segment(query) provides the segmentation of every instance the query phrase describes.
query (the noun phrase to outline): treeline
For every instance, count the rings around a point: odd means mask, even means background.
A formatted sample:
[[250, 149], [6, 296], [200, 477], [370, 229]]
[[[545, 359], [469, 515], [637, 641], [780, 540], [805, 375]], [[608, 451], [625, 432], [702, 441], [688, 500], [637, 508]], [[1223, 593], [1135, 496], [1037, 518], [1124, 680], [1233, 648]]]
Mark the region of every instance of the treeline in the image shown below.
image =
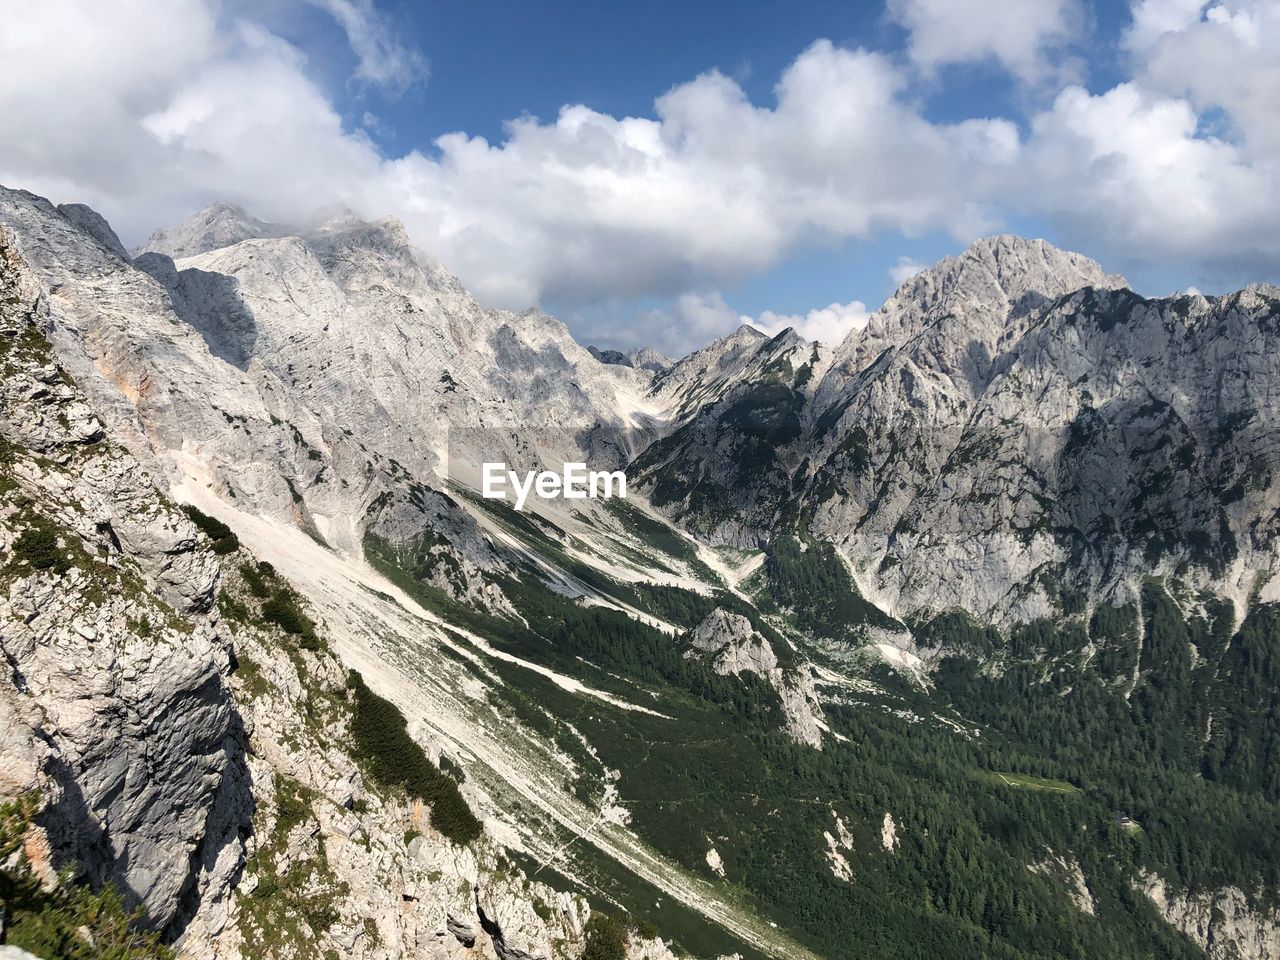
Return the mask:
[[[989, 765], [1062, 779], [1082, 787], [1116, 816], [1134, 821], [1127, 846], [1135, 863], [1161, 873], [1182, 888], [1205, 889], [1225, 883], [1280, 892], [1280, 625], [1280, 612], [1272, 605], [1257, 606], [1231, 642], [1232, 611], [1222, 604], [1208, 602], [1205, 614], [1185, 617], [1163, 588], [1153, 582], [1144, 589], [1139, 610], [1098, 609], [1088, 625], [1039, 623], [1012, 631], [1010, 647], [999, 654], [997, 671], [968, 653], [944, 655], [934, 676], [939, 690], [961, 714], [990, 730]], [[974, 634], [962, 626], [951, 641], [944, 638], [953, 627], [934, 624], [934, 637], [943, 639], [944, 649], [973, 649]], [[1141, 656], [1137, 631], [1141, 616]]]
[[348, 687], [355, 703], [351, 726], [355, 757], [366, 765], [373, 778], [382, 785], [404, 789], [411, 796], [429, 804], [431, 826], [456, 844], [465, 844], [479, 838], [483, 827], [462, 796], [455, 780], [431, 762], [421, 747], [407, 732], [405, 718], [398, 708], [369, 689], [357, 671], [348, 673]]
[[849, 639], [856, 628], [866, 625], [890, 628], [901, 625], [863, 598], [833, 546], [826, 541], [782, 535], [769, 545], [765, 566], [766, 579], [771, 597], [781, 607], [792, 611], [799, 626], [818, 636], [834, 639]]

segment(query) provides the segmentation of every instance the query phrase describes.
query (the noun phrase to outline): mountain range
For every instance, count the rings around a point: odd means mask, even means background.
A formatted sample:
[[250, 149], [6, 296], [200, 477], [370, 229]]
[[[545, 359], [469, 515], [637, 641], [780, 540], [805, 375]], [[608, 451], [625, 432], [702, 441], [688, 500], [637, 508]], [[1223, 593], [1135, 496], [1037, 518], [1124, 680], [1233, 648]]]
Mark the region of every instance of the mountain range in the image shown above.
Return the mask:
[[[745, 327], [681, 359], [584, 347], [552, 316], [484, 309], [445, 268], [415, 250], [402, 224], [331, 209], [303, 227], [267, 223], [220, 203], [128, 250], [94, 210], [0, 188], [0, 438], [0, 640], [11, 675], [0, 686], [5, 942], [51, 959], [123, 936], [139, 956], [230, 957], [668, 957], [1274, 957], [1280, 947], [1280, 432], [1280, 288], [1144, 299], [1093, 261], [1038, 240], [992, 236], [914, 276], [837, 347]], [[479, 467], [498, 460], [524, 471], [579, 461], [628, 474], [628, 499], [536, 502], [528, 513], [480, 496]], [[88, 921], [137, 910], [133, 927]]]

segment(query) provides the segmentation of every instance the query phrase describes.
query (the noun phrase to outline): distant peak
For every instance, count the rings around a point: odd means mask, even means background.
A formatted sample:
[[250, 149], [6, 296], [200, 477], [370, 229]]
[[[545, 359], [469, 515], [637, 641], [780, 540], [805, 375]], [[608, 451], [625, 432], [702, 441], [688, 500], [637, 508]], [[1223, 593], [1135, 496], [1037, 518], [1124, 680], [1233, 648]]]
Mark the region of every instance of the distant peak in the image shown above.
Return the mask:
[[746, 323], [742, 323], [734, 332], [731, 336], [749, 339], [768, 339], [769, 335], [753, 325]]
[[1084, 255], [1061, 249], [1046, 241], [1009, 234], [1000, 234], [978, 239], [958, 255], [946, 258], [906, 280], [891, 301], [937, 302], [955, 300], [962, 303], [995, 305], [1018, 302], [1031, 295], [1040, 298], [1054, 298], [1087, 286], [1111, 289], [1128, 286], [1123, 277], [1107, 273], [1101, 265]]
[[218, 201], [195, 213], [176, 225], [159, 229], [140, 247], [134, 251], [135, 256], [150, 252], [162, 253], [177, 259], [193, 256], [235, 244], [245, 240], [287, 236], [292, 232], [288, 227], [256, 219], [239, 205], [230, 201]]
[[240, 205], [229, 201], [217, 201], [197, 213], [195, 216], [207, 219], [213, 219], [217, 217], [233, 217], [238, 219], [251, 220], [255, 219]]

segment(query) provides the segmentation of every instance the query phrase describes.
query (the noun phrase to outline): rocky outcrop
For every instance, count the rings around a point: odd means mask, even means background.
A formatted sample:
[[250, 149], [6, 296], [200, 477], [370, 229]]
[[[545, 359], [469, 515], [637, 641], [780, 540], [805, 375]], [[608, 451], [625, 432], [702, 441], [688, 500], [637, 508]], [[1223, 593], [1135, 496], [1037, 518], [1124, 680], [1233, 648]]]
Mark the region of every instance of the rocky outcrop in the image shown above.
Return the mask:
[[1274, 910], [1260, 910], [1238, 888], [1226, 887], [1215, 892], [1198, 895], [1172, 892], [1160, 878], [1149, 874], [1143, 876], [1138, 889], [1150, 899], [1166, 920], [1202, 949], [1211, 960], [1269, 960], [1280, 954], [1280, 915]]
[[690, 647], [685, 656], [708, 655], [714, 671], [723, 675], [755, 674], [772, 685], [780, 699], [786, 732], [799, 742], [821, 749], [823, 728], [820, 705], [810, 666], [804, 662], [783, 670], [771, 643], [753, 628], [750, 619], [717, 607], [686, 636]]
[[888, 852], [892, 852], [897, 848], [899, 841], [896, 824], [891, 812], [886, 811], [882, 822], [881, 833], [881, 843], [883, 848]]
[[717, 673], [736, 675], [743, 672], [751, 672], [767, 678], [778, 666], [778, 661], [768, 641], [754, 630], [749, 618], [717, 608], [695, 627], [689, 634], [689, 642], [693, 649], [711, 654], [711, 662]]
[[1060, 884], [1077, 908], [1082, 912], [1093, 916], [1096, 912], [1096, 903], [1079, 863], [1072, 858], [1052, 854], [1043, 860], [1029, 866], [1030, 872], [1051, 878]]
[[832, 873], [839, 881], [852, 882], [854, 878], [853, 868], [846, 855], [854, 851], [854, 839], [843, 819], [833, 812], [835, 831], [834, 835], [829, 829], [822, 834], [826, 845], [825, 855]]
[[[218, 567], [189, 520], [161, 496], [140, 464], [113, 440], [56, 360], [39, 327], [45, 304], [9, 236], [0, 231], [0, 340], [5, 374], [0, 387], [0, 611], [0, 647], [8, 668], [0, 684], [0, 714], [6, 718], [0, 758], [4, 798], [38, 789], [44, 806], [37, 820], [52, 868], [74, 863], [86, 880], [115, 883], [157, 929], [178, 924], [216, 863], [235, 869], [249, 806], [238, 717], [224, 678], [231, 666], [229, 639], [210, 614]], [[231, 876], [224, 868], [215, 881], [224, 886]]]

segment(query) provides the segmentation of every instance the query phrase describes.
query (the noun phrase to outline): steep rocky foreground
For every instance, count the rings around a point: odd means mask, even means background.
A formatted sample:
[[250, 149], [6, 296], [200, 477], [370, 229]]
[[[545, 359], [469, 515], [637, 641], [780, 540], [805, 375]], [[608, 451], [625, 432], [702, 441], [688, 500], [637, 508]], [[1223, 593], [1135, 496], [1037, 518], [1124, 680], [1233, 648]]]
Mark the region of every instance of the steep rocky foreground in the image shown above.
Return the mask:
[[[271, 617], [262, 596], [295, 597], [275, 573], [247, 553], [227, 530], [214, 543], [168, 499], [93, 412], [41, 332], [47, 303], [7, 232], [0, 231], [0, 600], [0, 645], [8, 668], [0, 692], [0, 809], [5, 856], [3, 936], [51, 958], [132, 945], [130, 956], [161, 956], [161, 949], [111, 926], [110, 911], [74, 900], [80, 884], [115, 887], [143, 926], [160, 931], [188, 958], [438, 957], [474, 955], [502, 958], [574, 956], [584, 948], [591, 911], [585, 900], [526, 879], [491, 838], [458, 845], [435, 828], [434, 809], [375, 779], [353, 752], [355, 695], [347, 671], [325, 645], [324, 628]], [[629, 956], [670, 957], [662, 943], [630, 934]]]

